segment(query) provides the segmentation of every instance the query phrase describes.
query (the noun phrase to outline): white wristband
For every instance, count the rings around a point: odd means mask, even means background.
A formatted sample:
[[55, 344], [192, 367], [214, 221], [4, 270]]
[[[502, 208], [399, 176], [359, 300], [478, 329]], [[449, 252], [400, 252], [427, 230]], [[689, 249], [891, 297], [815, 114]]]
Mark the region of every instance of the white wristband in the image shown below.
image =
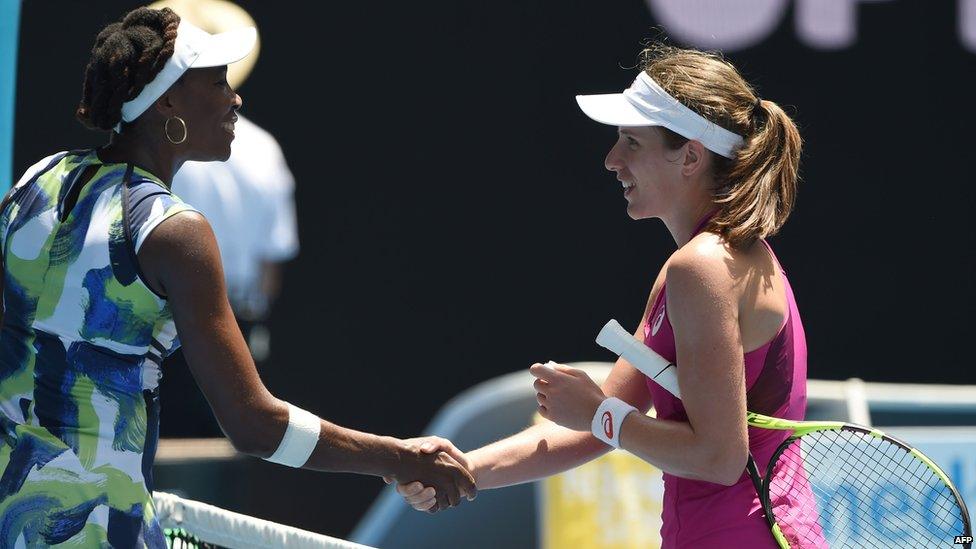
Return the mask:
[[289, 420], [287, 429], [276, 451], [265, 460], [296, 468], [304, 466], [318, 443], [321, 426], [321, 421], [319, 417], [288, 402], [289, 410]]
[[609, 445], [619, 449], [619, 440], [620, 430], [625, 417], [632, 412], [637, 412], [636, 408], [617, 398], [611, 397], [606, 399], [600, 404], [591, 422], [591, 430], [594, 436]]

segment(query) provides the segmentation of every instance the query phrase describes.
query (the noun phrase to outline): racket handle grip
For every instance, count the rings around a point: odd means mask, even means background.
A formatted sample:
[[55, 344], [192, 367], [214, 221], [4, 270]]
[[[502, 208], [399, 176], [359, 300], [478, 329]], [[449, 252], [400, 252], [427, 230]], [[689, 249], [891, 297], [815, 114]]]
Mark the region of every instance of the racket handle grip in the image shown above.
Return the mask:
[[677, 381], [676, 366], [648, 347], [628, 332], [615, 320], [611, 319], [601, 330], [595, 340], [601, 346], [624, 358], [633, 366], [676, 397], [680, 399], [680, 393]]

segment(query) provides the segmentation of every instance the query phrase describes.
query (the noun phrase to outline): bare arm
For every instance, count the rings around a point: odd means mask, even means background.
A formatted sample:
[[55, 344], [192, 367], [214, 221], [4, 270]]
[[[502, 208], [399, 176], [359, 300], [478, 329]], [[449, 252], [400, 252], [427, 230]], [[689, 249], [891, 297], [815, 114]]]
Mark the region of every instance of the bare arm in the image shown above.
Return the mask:
[[684, 248], [672, 259], [667, 275], [668, 315], [674, 329], [678, 362], [678, 380], [688, 421], [684, 422], [658, 420], [635, 414], [628, 415], [621, 429], [621, 446], [665, 471], [676, 475], [729, 485], [734, 483], [744, 471], [748, 449], [748, 439], [745, 421], [745, 397], [743, 352], [738, 324], [738, 302], [724, 258]]
[[[462, 460], [474, 476], [478, 489], [498, 488], [538, 480], [576, 467], [597, 458], [612, 449], [587, 432], [574, 431], [548, 421], [533, 426], [521, 432], [468, 453]], [[627, 402], [646, 412], [650, 407], [650, 396], [647, 391], [643, 376], [624, 359], [619, 359], [604, 384], [602, 390]], [[435, 504], [434, 497], [438, 495], [434, 487], [417, 482], [398, 484], [397, 490], [407, 503], [418, 510], [427, 511]], [[643, 322], [638, 332], [643, 330]]]
[[[496, 488], [533, 481], [574, 468], [607, 453], [611, 448], [594, 437], [588, 432], [573, 431], [548, 421], [529, 428], [512, 436], [468, 453], [471, 470], [480, 489]], [[646, 412], [650, 406], [650, 397], [645, 385], [643, 376], [624, 359], [619, 359], [603, 385], [603, 391], [608, 395], [615, 396]]]
[[[185, 211], [162, 222], [148, 237], [139, 252], [139, 260], [148, 284], [168, 298], [187, 361], [193, 375], [210, 404], [221, 427], [238, 450], [259, 457], [270, 457], [283, 438], [289, 418], [288, 406], [269, 392], [261, 380], [228, 303], [218, 248], [211, 227], [200, 214]], [[345, 428], [322, 420], [319, 441], [305, 467], [319, 470], [352, 472], [390, 477], [403, 481], [422, 479], [443, 487], [449, 499], [457, 500], [458, 487], [470, 494], [474, 493], [472, 478], [445, 454], [424, 454], [415, 444]]]
[[[467, 454], [471, 469], [479, 488], [494, 488], [529, 482], [568, 470], [590, 461], [608, 452], [611, 448], [598, 440], [588, 432], [576, 431], [562, 427], [552, 421], [536, 425], [517, 434]], [[646, 413], [652, 404], [644, 376], [624, 359], [619, 358], [601, 388], [605, 396], [614, 396], [634, 406], [642, 413]], [[668, 262], [659, 272], [653, 285], [634, 337], [642, 341], [647, 319], [663, 285]]]
[[[546, 422], [531, 427], [521, 432], [466, 454], [466, 465], [474, 476], [479, 489], [497, 488], [533, 481], [568, 470], [590, 461], [608, 452], [610, 448], [589, 433], [567, 429], [553, 422]], [[646, 387], [645, 377], [622, 357], [615, 364], [599, 392], [624, 400], [643, 412], [649, 410], [652, 403]], [[426, 510], [433, 504], [435, 490], [418, 482], [397, 485], [397, 492], [415, 509]], [[642, 341], [647, 317], [664, 281], [665, 267], [659, 274], [650, 294], [640, 323], [634, 336]]]
[[[686, 247], [672, 256], [667, 269], [668, 314], [674, 329], [678, 364], [677, 373], [688, 421], [661, 420], [633, 413], [626, 416], [620, 428], [619, 441], [622, 447], [666, 472], [683, 477], [724, 484], [733, 484], [743, 473], [748, 451], [748, 441], [745, 420], [745, 400], [743, 356], [738, 323], [738, 296], [726, 263], [728, 257], [714, 249], [706, 251]], [[544, 405], [540, 410], [544, 416], [565, 427], [588, 434], [594, 414], [607, 395], [583, 371], [561, 365], [549, 369], [536, 363], [530, 370], [537, 377], [536, 388]]]

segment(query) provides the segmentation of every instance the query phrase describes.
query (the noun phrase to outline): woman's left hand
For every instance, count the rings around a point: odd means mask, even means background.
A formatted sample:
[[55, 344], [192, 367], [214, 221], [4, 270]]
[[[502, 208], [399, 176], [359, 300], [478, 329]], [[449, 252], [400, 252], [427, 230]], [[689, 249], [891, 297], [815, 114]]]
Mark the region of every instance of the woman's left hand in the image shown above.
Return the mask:
[[530, 368], [530, 373], [537, 378], [533, 385], [536, 390], [540, 415], [564, 427], [578, 431], [590, 431], [592, 419], [598, 407], [606, 397], [600, 387], [582, 370], [551, 362], [546, 364], [533, 364]]

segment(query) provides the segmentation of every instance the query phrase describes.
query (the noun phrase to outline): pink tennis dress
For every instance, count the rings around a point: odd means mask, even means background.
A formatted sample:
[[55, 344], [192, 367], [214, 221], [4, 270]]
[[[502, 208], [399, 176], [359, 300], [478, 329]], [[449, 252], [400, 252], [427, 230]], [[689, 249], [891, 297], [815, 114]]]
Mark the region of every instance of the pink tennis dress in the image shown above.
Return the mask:
[[[744, 473], [732, 487], [684, 478], [664, 473], [665, 486], [662, 519], [662, 547], [667, 549], [698, 547], [754, 548], [777, 547], [769, 528], [757, 494], [748, 473]], [[804, 332], [792, 290], [783, 273], [788, 312], [779, 332], [765, 345], [744, 354], [747, 410], [786, 419], [803, 420], [806, 407], [807, 352]], [[671, 362], [677, 362], [673, 329], [668, 319], [665, 286], [661, 286], [645, 327], [644, 343]], [[789, 436], [789, 432], [758, 429], [748, 427], [749, 448], [763, 476], [775, 448]], [[688, 421], [682, 402], [648, 378], [647, 382], [658, 418], [681, 421]], [[789, 501], [772, 502], [777, 510], [774, 514], [789, 513]], [[763, 241], [774, 259], [772, 249]]]

